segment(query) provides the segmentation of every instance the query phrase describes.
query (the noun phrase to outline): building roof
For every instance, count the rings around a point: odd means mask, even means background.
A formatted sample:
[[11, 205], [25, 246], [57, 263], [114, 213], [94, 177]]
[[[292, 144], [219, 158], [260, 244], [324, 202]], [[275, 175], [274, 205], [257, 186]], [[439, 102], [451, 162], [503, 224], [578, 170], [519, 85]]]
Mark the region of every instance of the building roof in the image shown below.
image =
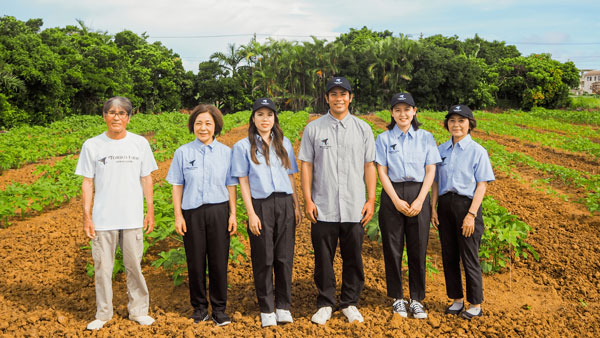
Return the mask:
[[589, 76], [600, 75], [600, 70], [593, 70], [591, 71], [586, 72], [582, 75], [585, 76]]

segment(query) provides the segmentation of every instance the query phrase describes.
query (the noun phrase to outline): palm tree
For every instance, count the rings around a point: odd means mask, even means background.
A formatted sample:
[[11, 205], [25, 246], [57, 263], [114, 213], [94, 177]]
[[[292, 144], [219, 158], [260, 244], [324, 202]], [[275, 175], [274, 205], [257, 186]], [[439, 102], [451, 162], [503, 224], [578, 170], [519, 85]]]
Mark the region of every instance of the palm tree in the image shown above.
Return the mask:
[[218, 62], [224, 69], [231, 71], [231, 76], [232, 78], [236, 77], [240, 63], [245, 57], [240, 48], [236, 48], [235, 42], [232, 44], [228, 44], [228, 55], [221, 52], [215, 52], [210, 56], [210, 60]]

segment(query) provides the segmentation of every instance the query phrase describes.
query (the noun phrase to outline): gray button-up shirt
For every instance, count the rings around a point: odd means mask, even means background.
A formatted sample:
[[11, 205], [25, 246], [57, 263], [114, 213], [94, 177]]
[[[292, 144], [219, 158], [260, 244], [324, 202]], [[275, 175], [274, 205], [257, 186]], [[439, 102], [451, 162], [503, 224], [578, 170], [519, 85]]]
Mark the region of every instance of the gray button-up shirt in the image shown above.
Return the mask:
[[313, 163], [312, 199], [316, 206], [318, 221], [333, 222], [361, 222], [361, 211], [366, 201], [366, 191], [364, 179], [364, 165], [369, 162], [373, 162], [375, 158], [375, 147], [374, 136], [370, 126], [365, 122], [349, 113], [341, 122], [328, 113], [318, 119], [309, 123], [304, 130], [298, 157], [301, 161]]

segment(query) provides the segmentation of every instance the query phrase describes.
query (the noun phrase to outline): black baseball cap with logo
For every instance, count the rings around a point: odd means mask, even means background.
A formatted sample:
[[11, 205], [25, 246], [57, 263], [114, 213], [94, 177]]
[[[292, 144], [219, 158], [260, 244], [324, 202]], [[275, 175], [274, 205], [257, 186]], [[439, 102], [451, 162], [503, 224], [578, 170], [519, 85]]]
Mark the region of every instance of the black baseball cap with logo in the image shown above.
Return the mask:
[[413, 98], [411, 94], [409, 93], [396, 93], [392, 98], [390, 102], [391, 108], [392, 109], [397, 104], [404, 103], [414, 107], [416, 106]]
[[259, 98], [255, 100], [255, 101], [252, 108], [252, 113], [263, 107], [265, 107], [271, 109], [274, 113], [278, 113], [277, 112], [275, 105], [271, 99], [267, 98]]
[[458, 104], [459, 105], [453, 105], [449, 110], [446, 116], [445, 115], [445, 119], [448, 119], [451, 115], [455, 114], [468, 118], [474, 119], [474, 117], [471, 109], [467, 106]]
[[340, 87], [347, 90], [347, 91], [352, 92], [352, 88], [349, 81], [344, 77], [332, 77], [328, 82], [326, 86], [326, 94], [330, 92], [329, 91], [335, 87]]

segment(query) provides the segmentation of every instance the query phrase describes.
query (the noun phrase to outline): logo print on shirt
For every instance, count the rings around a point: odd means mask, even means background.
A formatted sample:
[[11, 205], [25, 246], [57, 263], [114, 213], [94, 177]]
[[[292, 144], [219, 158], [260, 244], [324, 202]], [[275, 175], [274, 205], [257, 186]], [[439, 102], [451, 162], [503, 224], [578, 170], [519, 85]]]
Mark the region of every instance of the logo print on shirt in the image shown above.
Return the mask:
[[189, 163], [191, 166], [195, 166], [194, 165], [195, 160], [191, 160], [193, 161], [189, 161]]
[[321, 139], [321, 143], [320, 147], [323, 149], [327, 149], [331, 147], [330, 146], [328, 143], [328, 138], [324, 138], [326, 139]]
[[392, 153], [396, 153], [400, 151], [397, 148], [396, 150], [396, 146], [399, 144], [393, 144], [391, 145], [390, 146], [390, 151], [388, 152]]
[[98, 161], [105, 165], [106, 165], [106, 161], [107, 157], [105, 157], [99, 160]]

